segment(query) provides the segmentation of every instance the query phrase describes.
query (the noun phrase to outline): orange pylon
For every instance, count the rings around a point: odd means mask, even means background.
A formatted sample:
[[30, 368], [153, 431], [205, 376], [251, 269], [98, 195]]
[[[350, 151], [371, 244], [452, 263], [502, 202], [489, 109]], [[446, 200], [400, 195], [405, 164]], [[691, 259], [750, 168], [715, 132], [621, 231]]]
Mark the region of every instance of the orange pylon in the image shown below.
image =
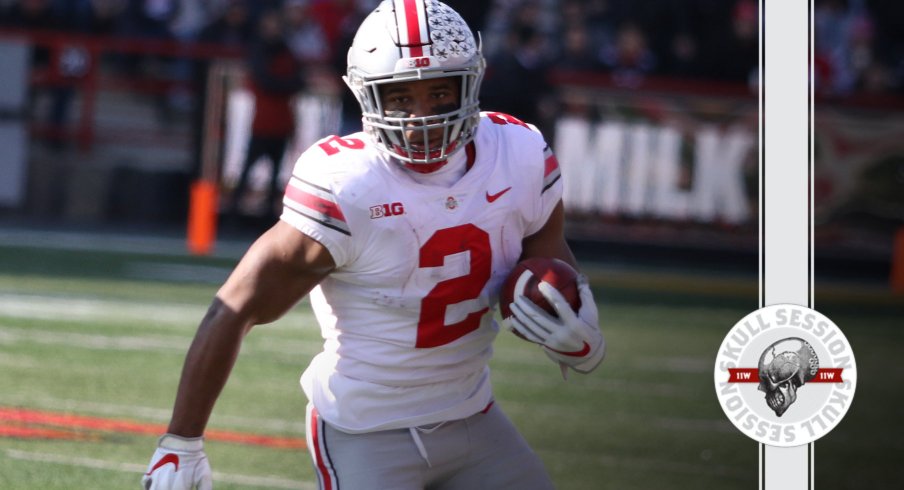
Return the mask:
[[191, 185], [190, 196], [187, 237], [187, 244], [190, 252], [197, 255], [208, 255], [212, 250], [216, 240], [218, 193], [217, 183], [205, 180], [197, 180]]

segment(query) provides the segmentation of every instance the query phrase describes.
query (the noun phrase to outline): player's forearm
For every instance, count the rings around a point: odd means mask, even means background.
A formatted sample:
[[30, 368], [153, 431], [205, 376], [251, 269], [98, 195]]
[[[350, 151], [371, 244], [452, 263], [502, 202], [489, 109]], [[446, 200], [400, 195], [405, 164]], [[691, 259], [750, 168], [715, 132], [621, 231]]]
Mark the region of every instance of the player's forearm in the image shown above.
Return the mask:
[[202, 435], [215, 403], [228, 378], [239, 352], [243, 337], [250, 327], [250, 323], [225, 306], [219, 299], [215, 299], [201, 323], [189, 350], [184, 364], [171, 421], [167, 432], [187, 437], [194, 437]]

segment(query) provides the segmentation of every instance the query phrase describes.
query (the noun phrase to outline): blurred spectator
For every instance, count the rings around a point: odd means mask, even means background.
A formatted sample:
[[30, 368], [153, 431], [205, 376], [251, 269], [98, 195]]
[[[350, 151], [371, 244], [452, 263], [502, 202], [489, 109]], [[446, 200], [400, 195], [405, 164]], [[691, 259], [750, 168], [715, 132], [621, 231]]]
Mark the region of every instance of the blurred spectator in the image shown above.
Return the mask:
[[564, 39], [561, 53], [557, 58], [554, 64], [554, 68], [566, 70], [596, 71], [602, 68], [602, 64], [596, 55], [596, 51], [591, 44], [589, 31], [582, 22], [566, 24], [563, 35]]
[[[219, 12], [213, 16], [208, 24], [201, 29], [199, 36], [199, 41], [206, 44], [213, 44], [238, 50], [243, 50], [247, 48], [253, 36], [253, 26], [248, 0], [228, 0]], [[203, 152], [203, 146], [205, 111], [208, 94], [208, 78], [211, 58], [200, 57], [194, 61], [193, 84], [195, 96], [199, 103], [195, 104], [193, 114], [192, 135], [193, 155], [193, 172], [196, 176], [200, 171]]]
[[59, 16], [59, 12], [55, 10], [51, 0], [21, 0], [8, 6], [8, 9], [4, 21], [6, 25], [28, 30], [59, 29], [65, 26], [64, 20]]
[[203, 28], [211, 23], [215, 18], [219, 16], [222, 9], [215, 6], [215, 2], [208, 0], [176, 0], [179, 6], [169, 25], [171, 31], [176, 39], [183, 41], [192, 41], [198, 38]]
[[[334, 48], [332, 58], [332, 68], [335, 75], [345, 75], [347, 68], [347, 54], [358, 28], [363, 20], [375, 7], [370, 0], [359, 0], [351, 5], [354, 7], [344, 19], [340, 28], [339, 37]], [[343, 83], [338, 89], [341, 98], [340, 131], [341, 135], [351, 134], [362, 130], [361, 117], [361, 110], [357, 100], [351, 91]]]
[[823, 0], [816, 3], [814, 16], [815, 40], [815, 57], [817, 61], [817, 65], [815, 85], [818, 91], [825, 94], [836, 94], [848, 92], [855, 86], [856, 76], [848, 62], [850, 58], [849, 34], [850, 18], [846, 4], [843, 0]]
[[[3, 24], [6, 26], [29, 31], [63, 29], [66, 25], [60, 11], [54, 9], [51, 0], [21, 0], [8, 6], [3, 19]], [[36, 67], [45, 67], [50, 60], [50, 52], [46, 47], [38, 46], [32, 52], [32, 65]]]
[[527, 29], [533, 30], [542, 41], [546, 57], [551, 56], [554, 46], [552, 40], [559, 36], [558, 25], [559, 17], [557, 0], [498, 0], [486, 15], [485, 22], [486, 31], [480, 34], [485, 43], [484, 54], [488, 60], [503, 55], [502, 51], [510, 50], [512, 45], [510, 37], [513, 32], [525, 31]]
[[726, 39], [714, 46], [712, 64], [709, 70], [711, 76], [717, 79], [754, 85], [756, 81], [759, 59], [759, 47], [758, 6], [754, 0], [738, 0], [734, 5], [731, 15], [731, 30]]
[[170, 26], [171, 21], [178, 15], [180, 6], [179, 0], [129, 0], [124, 19], [124, 30], [126, 35], [136, 37], [156, 39], [168, 39], [172, 37]]
[[600, 56], [605, 67], [610, 70], [616, 83], [623, 86], [632, 87], [638, 85], [646, 75], [652, 72], [656, 65], [656, 59], [649, 47], [647, 37], [637, 24], [628, 22], [622, 25], [617, 32], [614, 44], [603, 47]]
[[71, 16], [74, 20], [76, 29], [81, 32], [99, 35], [110, 35], [115, 33], [122, 15], [126, 8], [126, 0], [76, 0], [68, 3], [72, 9]]
[[[876, 58], [881, 64], [886, 72], [890, 83], [889, 91], [896, 91], [900, 94], [904, 94], [904, 2], [891, 0], [865, 0], [865, 7], [872, 17], [875, 27], [875, 34], [874, 47]], [[872, 78], [868, 73], [867, 77]]]
[[486, 22], [486, 18], [489, 10], [488, 3], [473, 1], [454, 2], [454, 7], [473, 31], [476, 39], [478, 33], [482, 33]]
[[297, 59], [308, 62], [325, 62], [330, 59], [331, 49], [329, 42], [322, 26], [318, 21], [309, 14], [307, 0], [286, 0], [283, 8], [284, 16], [287, 26], [286, 39], [289, 47]]
[[611, 2], [607, 0], [574, 0], [569, 3], [574, 5], [570, 8], [567, 7], [563, 9], [563, 14], [566, 15], [565, 19], [567, 23], [570, 15], [573, 17], [572, 21], [581, 20], [587, 26], [591, 41], [591, 45], [598, 47], [610, 43], [614, 36], [618, 22], [617, 16]]
[[878, 62], [873, 62], [862, 71], [857, 88], [862, 92], [870, 94], [889, 93], [895, 89], [897, 82], [896, 78], [890, 68], [883, 64]]
[[[178, 0], [129, 0], [119, 26], [119, 35], [144, 40], [160, 41], [173, 40], [173, 33], [169, 25], [179, 12], [180, 4]], [[121, 69], [127, 74], [134, 77], [171, 78], [174, 64], [172, 57], [158, 54], [144, 54], [131, 52], [118, 55]], [[170, 122], [174, 115], [171, 109], [167, 93], [161, 91], [153, 96], [153, 104], [159, 118], [164, 123]]]
[[255, 101], [250, 140], [238, 182], [230, 197], [226, 212], [232, 218], [239, 214], [251, 169], [262, 156], [269, 160], [272, 170], [266, 198], [265, 218], [275, 218], [276, 207], [281, 194], [278, 184], [280, 165], [289, 142], [295, 131], [295, 118], [292, 108], [292, 97], [303, 88], [302, 67], [284, 40], [285, 32], [280, 9], [263, 12], [257, 24], [256, 38], [248, 54], [249, 84]]
[[687, 31], [682, 31], [675, 34], [670, 40], [662, 68], [664, 73], [672, 76], [685, 77], [696, 77], [700, 75], [701, 70], [698, 45], [697, 41], [691, 33]]
[[876, 54], [876, 25], [872, 17], [863, 7], [863, 2], [853, 2], [849, 4], [842, 0], [823, 0], [816, 5], [815, 17], [816, 41], [815, 57], [817, 62], [816, 79], [817, 90], [823, 94], [842, 95], [857, 90], [872, 92], [883, 92], [892, 90], [895, 84], [892, 72]]
[[203, 28], [200, 33], [200, 41], [219, 44], [224, 46], [241, 47], [246, 47], [251, 38], [253, 31], [250, 13], [246, 0], [230, 0], [222, 13]]
[[488, 67], [483, 85], [481, 98], [498, 111], [510, 114], [527, 122], [542, 126], [540, 107], [543, 97], [551, 94], [546, 78], [548, 61], [545, 55], [549, 50], [546, 39], [540, 32], [528, 25], [520, 25], [517, 29], [509, 32], [505, 49], [499, 50], [494, 57], [487, 62]]
[[343, 34], [343, 30], [348, 19], [355, 11], [357, 7], [355, 0], [309, 0], [310, 3], [307, 9], [307, 13], [317, 24], [320, 28], [326, 41], [328, 53], [327, 57], [333, 57]]
[[[29, 112], [34, 115], [43, 134], [54, 148], [61, 149], [64, 139], [64, 126], [70, 103], [74, 93], [72, 87], [67, 84], [71, 79], [84, 74], [85, 56], [83, 49], [75, 52], [68, 47], [62, 46], [52, 50], [45, 45], [36, 45], [31, 51], [30, 67], [33, 72], [40, 74], [39, 78], [49, 85], [41, 92], [31, 89], [28, 96]], [[33, 31], [69, 28], [60, 10], [54, 9], [51, 0], [22, 0], [10, 7], [6, 21], [11, 27]], [[46, 107], [41, 104], [44, 100], [50, 102]], [[49, 94], [49, 99], [42, 98], [42, 94]]]

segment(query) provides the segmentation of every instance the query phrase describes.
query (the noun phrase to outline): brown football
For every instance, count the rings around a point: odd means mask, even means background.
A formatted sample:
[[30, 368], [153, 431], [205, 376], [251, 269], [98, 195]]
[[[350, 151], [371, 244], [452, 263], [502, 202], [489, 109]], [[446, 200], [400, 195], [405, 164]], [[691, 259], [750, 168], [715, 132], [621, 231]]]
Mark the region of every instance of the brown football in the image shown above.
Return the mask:
[[577, 282], [578, 273], [567, 263], [559, 259], [539, 257], [534, 257], [519, 262], [513, 269], [504, 283], [500, 292], [500, 307], [503, 318], [508, 318], [512, 314], [509, 306], [517, 295], [523, 295], [554, 316], [558, 316], [554, 308], [545, 298], [539, 290], [538, 285], [540, 281], [545, 281], [557, 289], [566, 299], [574, 311], [578, 311], [581, 305]]

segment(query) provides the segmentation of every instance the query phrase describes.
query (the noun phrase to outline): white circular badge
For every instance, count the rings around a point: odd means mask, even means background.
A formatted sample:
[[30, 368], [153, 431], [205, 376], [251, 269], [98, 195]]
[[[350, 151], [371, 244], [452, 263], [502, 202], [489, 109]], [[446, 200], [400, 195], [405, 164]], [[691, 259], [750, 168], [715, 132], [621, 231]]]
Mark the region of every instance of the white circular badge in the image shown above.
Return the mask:
[[857, 376], [854, 354], [844, 334], [830, 319], [813, 309], [793, 304], [779, 304], [762, 308], [747, 315], [730, 330], [720, 348], [715, 362], [714, 378], [716, 393], [725, 414], [739, 430], [756, 441], [772, 446], [787, 447], [808, 444], [825, 435], [837, 425], [850, 407], [855, 391]]

